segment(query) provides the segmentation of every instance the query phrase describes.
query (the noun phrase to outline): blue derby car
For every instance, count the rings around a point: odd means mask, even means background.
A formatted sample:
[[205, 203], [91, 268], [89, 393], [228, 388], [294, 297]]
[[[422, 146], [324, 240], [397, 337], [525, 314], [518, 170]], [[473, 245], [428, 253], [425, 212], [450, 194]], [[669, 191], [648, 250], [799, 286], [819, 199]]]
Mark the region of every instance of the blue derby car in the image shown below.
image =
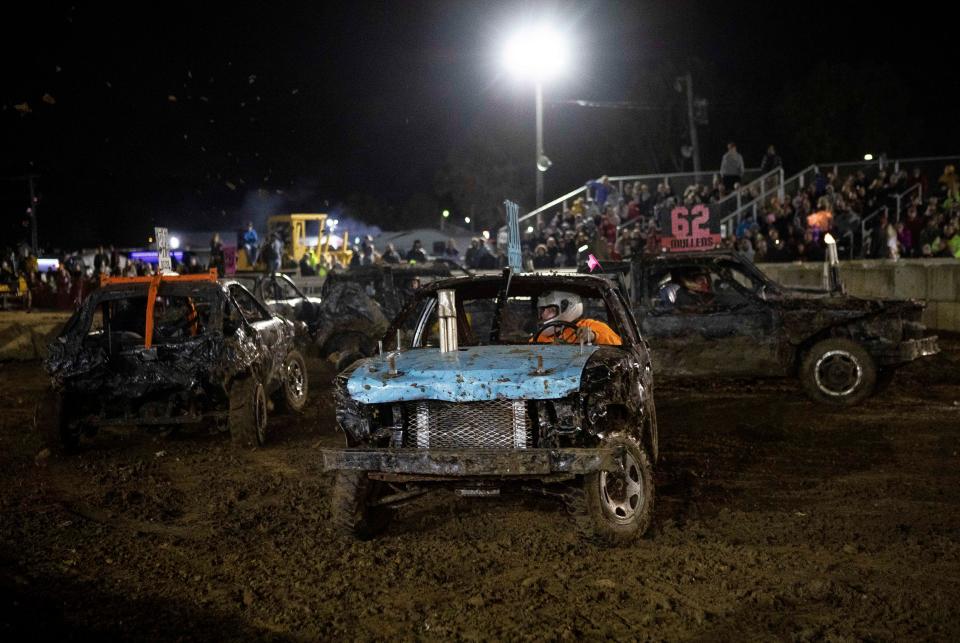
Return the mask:
[[336, 471], [332, 503], [334, 522], [342, 532], [368, 539], [385, 529], [397, 505], [442, 487], [464, 496], [492, 496], [511, 489], [534, 490], [561, 497], [584, 536], [609, 545], [630, 541], [647, 531], [654, 502], [653, 465], [657, 458], [657, 426], [649, 352], [622, 293], [607, 278], [574, 274], [513, 274], [445, 279], [422, 289], [394, 321], [377, 356], [356, 361], [338, 375], [336, 382], [337, 420], [346, 437], [346, 448], [323, 451], [325, 468]]

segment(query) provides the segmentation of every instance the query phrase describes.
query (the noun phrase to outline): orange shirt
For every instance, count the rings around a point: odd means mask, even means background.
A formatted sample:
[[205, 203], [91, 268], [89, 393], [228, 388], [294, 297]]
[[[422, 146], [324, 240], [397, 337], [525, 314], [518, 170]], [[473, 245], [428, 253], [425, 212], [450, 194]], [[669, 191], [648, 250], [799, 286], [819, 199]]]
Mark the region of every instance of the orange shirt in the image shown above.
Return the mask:
[[[607, 324], [599, 320], [587, 319], [581, 319], [576, 322], [577, 327], [588, 328], [596, 334], [594, 344], [601, 345], [622, 345], [622, 339]], [[579, 342], [575, 332], [570, 327], [562, 327], [560, 335], [561, 339], [566, 343], [575, 344]], [[536, 343], [553, 343], [554, 337], [549, 337], [541, 335]]]

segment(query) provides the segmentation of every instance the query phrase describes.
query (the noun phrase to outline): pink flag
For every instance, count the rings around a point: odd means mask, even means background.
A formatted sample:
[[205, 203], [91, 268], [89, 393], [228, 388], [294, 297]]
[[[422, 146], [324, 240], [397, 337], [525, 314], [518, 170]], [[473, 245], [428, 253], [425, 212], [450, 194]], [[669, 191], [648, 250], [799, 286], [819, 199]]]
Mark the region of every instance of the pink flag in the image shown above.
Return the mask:
[[599, 261], [591, 254], [588, 256], [587, 265], [592, 273], [595, 268], [601, 268]]

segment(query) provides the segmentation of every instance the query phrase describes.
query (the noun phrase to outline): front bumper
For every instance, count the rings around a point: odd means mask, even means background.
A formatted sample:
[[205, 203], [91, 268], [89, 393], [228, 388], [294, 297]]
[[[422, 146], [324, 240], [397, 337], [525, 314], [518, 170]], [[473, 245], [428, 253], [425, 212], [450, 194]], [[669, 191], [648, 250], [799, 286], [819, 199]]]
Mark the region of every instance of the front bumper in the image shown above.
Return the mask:
[[389, 449], [355, 448], [321, 450], [325, 470], [355, 470], [396, 474], [453, 477], [480, 477], [487, 476], [510, 477], [532, 477], [556, 474], [582, 474], [600, 471], [616, 471], [622, 469], [623, 447], [607, 448], [561, 449], [474, 450], [462, 449], [423, 449], [409, 448]]
[[879, 361], [883, 364], [895, 364], [909, 362], [925, 356], [933, 355], [940, 352], [937, 340], [938, 336], [930, 336], [919, 339], [905, 340], [883, 351]]

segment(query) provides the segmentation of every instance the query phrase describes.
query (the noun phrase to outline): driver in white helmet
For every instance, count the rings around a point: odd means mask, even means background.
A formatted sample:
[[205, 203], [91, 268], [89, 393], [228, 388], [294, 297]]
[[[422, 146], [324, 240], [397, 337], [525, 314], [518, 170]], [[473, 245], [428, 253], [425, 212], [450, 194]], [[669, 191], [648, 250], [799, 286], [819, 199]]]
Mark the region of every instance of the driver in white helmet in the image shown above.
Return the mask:
[[571, 292], [559, 291], [547, 291], [538, 298], [539, 331], [532, 340], [541, 343], [579, 343], [581, 336], [586, 343], [612, 345], [622, 345], [621, 338], [605, 323], [601, 321], [582, 317], [584, 309], [581, 297]]

